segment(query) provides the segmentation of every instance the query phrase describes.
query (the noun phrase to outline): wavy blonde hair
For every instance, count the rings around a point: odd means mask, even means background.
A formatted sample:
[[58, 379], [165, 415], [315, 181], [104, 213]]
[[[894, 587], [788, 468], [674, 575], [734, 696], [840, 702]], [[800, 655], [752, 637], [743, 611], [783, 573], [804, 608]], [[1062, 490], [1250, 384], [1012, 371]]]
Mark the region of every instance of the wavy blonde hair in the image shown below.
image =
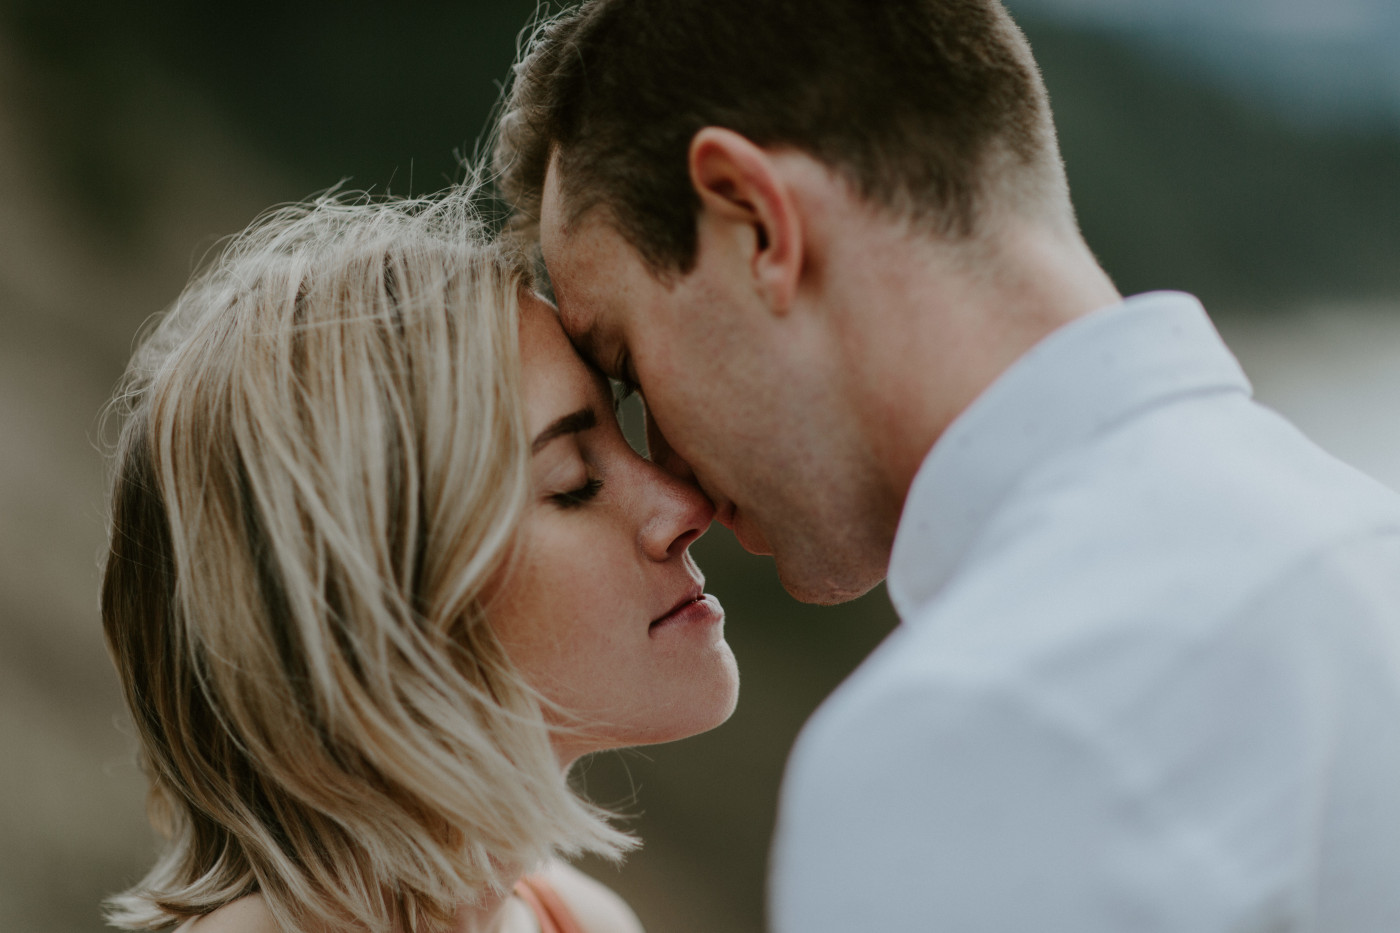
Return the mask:
[[618, 853], [632, 842], [571, 791], [552, 751], [539, 699], [514, 670], [485, 621], [487, 589], [505, 563], [527, 495], [528, 449], [519, 379], [518, 298], [528, 273], [490, 244], [467, 192], [427, 199], [382, 201], [334, 196], [272, 212], [236, 238], [192, 281], [136, 352], [114, 406], [124, 419], [115, 457], [109, 551], [104, 568], [101, 615], [151, 780], [152, 819], [169, 843], [146, 879], [108, 902], [110, 922], [129, 930], [163, 929], [257, 890], [287, 929], [343, 928], [416, 933], [447, 923], [458, 906], [505, 885], [511, 873], [560, 852]]

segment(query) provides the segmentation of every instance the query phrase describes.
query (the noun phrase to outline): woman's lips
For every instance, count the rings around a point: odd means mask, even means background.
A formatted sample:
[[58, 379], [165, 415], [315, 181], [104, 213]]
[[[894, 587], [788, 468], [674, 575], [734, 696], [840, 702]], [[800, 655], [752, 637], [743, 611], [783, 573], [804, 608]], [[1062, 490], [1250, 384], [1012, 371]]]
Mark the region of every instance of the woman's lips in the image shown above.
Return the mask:
[[654, 633], [659, 630], [684, 625], [713, 623], [723, 620], [724, 613], [717, 599], [709, 594], [700, 593], [681, 602], [666, 614], [650, 623], [650, 632]]

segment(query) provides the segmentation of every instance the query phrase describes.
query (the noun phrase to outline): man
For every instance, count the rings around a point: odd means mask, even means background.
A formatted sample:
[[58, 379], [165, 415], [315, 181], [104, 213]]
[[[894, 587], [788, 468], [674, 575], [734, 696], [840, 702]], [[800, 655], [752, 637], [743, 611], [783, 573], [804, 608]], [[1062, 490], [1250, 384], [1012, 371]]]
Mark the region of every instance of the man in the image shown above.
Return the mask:
[[541, 31], [519, 64], [496, 158], [521, 236], [538, 241], [565, 327], [586, 356], [645, 395], [654, 457], [699, 482], [747, 549], [772, 555], [786, 589], [812, 603], [848, 600], [885, 578], [903, 623], [809, 722], [788, 765], [771, 875], [771, 919], [778, 933], [881, 930], [1014, 931], [1396, 931], [1400, 915], [1400, 501], [1326, 455], [1249, 397], [1249, 385], [1194, 298], [1171, 292], [1122, 299], [1078, 235], [1043, 87], [1026, 41], [996, 0], [592, 0]]

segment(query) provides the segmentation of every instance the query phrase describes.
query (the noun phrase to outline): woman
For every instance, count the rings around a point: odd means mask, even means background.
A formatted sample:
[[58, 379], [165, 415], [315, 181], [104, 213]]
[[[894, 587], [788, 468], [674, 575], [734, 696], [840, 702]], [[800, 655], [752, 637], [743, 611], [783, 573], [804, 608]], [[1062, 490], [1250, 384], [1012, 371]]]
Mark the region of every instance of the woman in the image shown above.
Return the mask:
[[605, 380], [582, 364], [522, 268], [489, 244], [465, 194], [375, 204], [331, 198], [274, 213], [238, 237], [187, 288], [136, 353], [118, 402], [123, 414], [102, 598], [104, 628], [135, 721], [152, 786], [152, 817], [169, 845], [143, 882], [110, 902], [109, 918], [122, 929], [217, 933], [368, 931], [375, 933], [636, 929], [636, 921], [616, 897], [553, 859], [586, 851], [616, 856], [634, 843], [567, 787], [568, 766], [592, 751], [680, 738], [722, 723], [734, 706], [738, 675], [722, 633], [723, 615], [686, 550], [713, 517], [704, 495], [635, 454], [619, 430]]

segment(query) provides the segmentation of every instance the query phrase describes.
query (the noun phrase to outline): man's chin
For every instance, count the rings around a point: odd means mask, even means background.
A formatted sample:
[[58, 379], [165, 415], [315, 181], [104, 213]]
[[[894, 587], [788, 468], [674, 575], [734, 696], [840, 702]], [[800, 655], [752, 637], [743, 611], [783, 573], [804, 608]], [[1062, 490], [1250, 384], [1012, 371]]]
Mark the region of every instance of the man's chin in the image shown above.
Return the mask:
[[796, 544], [773, 546], [766, 535], [743, 513], [734, 510], [725, 523], [740, 545], [751, 554], [774, 557], [779, 578], [785, 590], [794, 598], [807, 604], [834, 605], [855, 599], [870, 591], [884, 579], [888, 561], [887, 553], [884, 563], [876, 566], [854, 554], [844, 554], [839, 540], [820, 542], [805, 538]]
[[866, 594], [885, 579], [885, 568], [865, 567], [859, 560], [847, 565], [839, 565], [833, 560], [834, 554], [813, 554], [810, 550], [800, 555], [785, 554], [780, 547], [774, 555], [777, 572], [784, 589], [795, 599], [804, 603], [819, 605], [834, 605], [850, 601]]
[[803, 580], [791, 580], [779, 573], [784, 588], [794, 599], [807, 604], [828, 606], [849, 602], [866, 594], [881, 581], [877, 580], [865, 585], [855, 586], [832, 580], [813, 581]]

